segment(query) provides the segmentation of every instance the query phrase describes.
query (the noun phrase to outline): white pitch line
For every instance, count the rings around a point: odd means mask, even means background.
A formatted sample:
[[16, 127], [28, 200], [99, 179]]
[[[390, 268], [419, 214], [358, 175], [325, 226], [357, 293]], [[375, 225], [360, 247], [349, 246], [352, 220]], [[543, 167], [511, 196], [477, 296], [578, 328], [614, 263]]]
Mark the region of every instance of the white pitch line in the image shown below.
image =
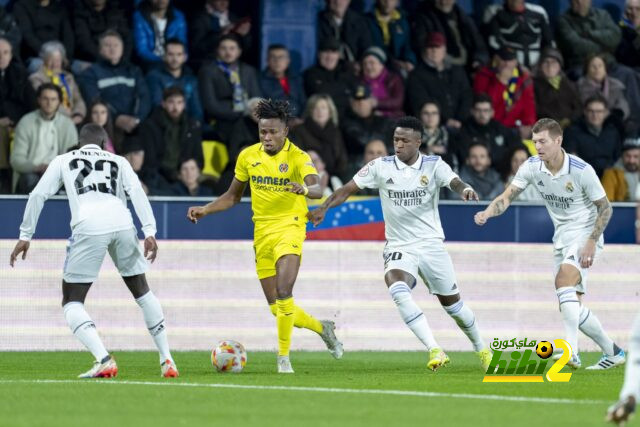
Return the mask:
[[366, 394], [404, 396], [453, 398], [466, 399], [489, 400], [519, 402], [527, 402], [557, 404], [605, 404], [610, 402], [601, 400], [554, 398], [473, 394], [461, 393], [448, 393], [421, 391], [399, 390], [367, 389], [334, 388], [291, 386], [259, 385], [250, 385], [215, 383], [156, 382], [150, 381], [106, 380], [45, 380], [0, 380], [0, 384], [22, 383], [41, 384], [101, 384], [182, 387], [209, 388], [219, 388], [257, 390], [295, 391], [308, 392], [331, 393]]

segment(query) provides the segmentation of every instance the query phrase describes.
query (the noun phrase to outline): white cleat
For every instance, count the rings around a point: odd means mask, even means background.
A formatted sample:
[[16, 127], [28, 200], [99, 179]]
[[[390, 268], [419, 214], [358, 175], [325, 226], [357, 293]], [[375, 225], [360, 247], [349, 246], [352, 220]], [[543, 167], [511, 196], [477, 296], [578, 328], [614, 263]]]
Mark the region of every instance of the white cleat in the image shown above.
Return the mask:
[[573, 354], [571, 358], [567, 363], [566, 365], [574, 369], [578, 369], [582, 366], [580, 356], [577, 354]]
[[344, 352], [343, 348], [343, 344], [338, 340], [335, 334], [335, 322], [327, 320], [323, 320], [319, 322], [323, 325], [323, 330], [320, 335], [327, 347], [329, 351], [335, 359], [340, 359]]
[[118, 372], [118, 368], [114, 358], [110, 355], [108, 360], [102, 363], [98, 361], [95, 361], [93, 367], [88, 371], [79, 375], [78, 378], [109, 378], [116, 377]]
[[290, 356], [277, 356], [277, 361], [278, 373], [294, 373], [289, 357]]
[[625, 352], [621, 350], [615, 355], [611, 356], [603, 354], [599, 361], [595, 364], [586, 368], [588, 370], [604, 370], [613, 368], [622, 365], [626, 362]]

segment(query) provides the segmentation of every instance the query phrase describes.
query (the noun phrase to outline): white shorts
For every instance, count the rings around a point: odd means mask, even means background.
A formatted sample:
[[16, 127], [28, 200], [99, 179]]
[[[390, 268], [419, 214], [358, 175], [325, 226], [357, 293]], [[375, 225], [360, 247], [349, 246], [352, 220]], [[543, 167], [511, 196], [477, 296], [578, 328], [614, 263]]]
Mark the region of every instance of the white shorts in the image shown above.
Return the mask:
[[[432, 240], [418, 246], [401, 247], [385, 246], [383, 254], [385, 265], [385, 275], [388, 271], [396, 269], [401, 270], [410, 274], [416, 279], [420, 276], [428, 288], [431, 294], [441, 295], [445, 296], [459, 293], [452, 262], [450, 257], [444, 246], [443, 242], [439, 240]], [[412, 288], [416, 283], [408, 283]]]
[[77, 234], [72, 236], [67, 247], [67, 255], [65, 260], [63, 278], [68, 283], [91, 283], [97, 280], [104, 257], [107, 251], [122, 277], [128, 277], [145, 273], [147, 269], [147, 262], [141, 250], [137, 234], [135, 229], [130, 229], [99, 235], [91, 235]]
[[[581, 278], [580, 283], [575, 286], [578, 293], [586, 294], [587, 286], [588, 268], [582, 268], [580, 264], [579, 257], [580, 252], [584, 245], [586, 239], [579, 239], [572, 244], [563, 248], [558, 249], [554, 249], [554, 256], [555, 272], [554, 276], [557, 275], [562, 264], [568, 264], [574, 266], [580, 272]], [[593, 262], [594, 264], [603, 248], [603, 244], [597, 243]]]

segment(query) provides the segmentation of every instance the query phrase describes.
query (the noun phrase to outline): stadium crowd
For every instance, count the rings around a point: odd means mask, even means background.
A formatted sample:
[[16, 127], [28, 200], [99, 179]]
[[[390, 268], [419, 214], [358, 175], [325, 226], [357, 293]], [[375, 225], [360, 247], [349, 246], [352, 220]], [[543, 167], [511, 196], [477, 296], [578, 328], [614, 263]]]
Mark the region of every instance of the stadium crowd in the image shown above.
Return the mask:
[[[393, 152], [391, 135], [394, 119], [409, 113], [424, 123], [424, 153], [439, 155], [486, 200], [496, 197], [534, 150], [530, 128], [541, 116], [556, 119], [565, 128], [564, 147], [594, 166], [611, 201], [640, 201], [640, 0], [626, 0], [622, 20], [616, 24], [607, 11], [592, 6], [591, 0], [574, 0], [553, 26], [544, 8], [521, 0], [509, 0], [488, 6], [475, 20], [452, 0], [423, 0], [409, 17], [398, 0], [377, 0], [371, 11], [357, 11], [348, 0], [328, 0], [317, 18], [317, 63], [303, 71], [293, 69], [288, 45], [269, 45], [265, 69], [256, 68], [256, 22], [230, 10], [230, 0], [179, 1], [161, 0], [15, 0], [0, 8], [0, 193], [28, 194], [54, 157], [75, 147], [78, 125], [96, 123], [104, 127], [110, 137], [105, 149], [127, 157], [149, 195], [215, 195], [225, 191], [233, 176], [235, 160], [241, 149], [258, 141], [257, 122], [252, 113], [260, 97], [289, 100], [294, 117], [290, 124], [290, 139], [313, 157], [328, 195], [370, 160]], [[225, 146], [230, 161], [217, 177], [204, 176], [203, 140], [219, 141]], [[518, 200], [536, 200], [535, 192], [525, 191]]]

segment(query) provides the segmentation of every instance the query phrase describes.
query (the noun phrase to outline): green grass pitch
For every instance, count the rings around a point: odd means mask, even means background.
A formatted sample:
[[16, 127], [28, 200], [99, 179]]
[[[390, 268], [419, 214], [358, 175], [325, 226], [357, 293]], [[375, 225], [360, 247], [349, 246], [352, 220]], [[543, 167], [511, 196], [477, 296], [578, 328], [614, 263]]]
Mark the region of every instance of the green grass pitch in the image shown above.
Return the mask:
[[[91, 361], [89, 353], [71, 352], [2, 352], [0, 358], [0, 426], [118, 426], [321, 426], [505, 426], [602, 426], [607, 406], [615, 400], [623, 380], [624, 370], [619, 368], [607, 371], [576, 370], [569, 383], [482, 384], [483, 373], [474, 353], [450, 353], [452, 364], [434, 373], [426, 370], [426, 353], [347, 352], [342, 360], [334, 361], [328, 353], [292, 352], [295, 375], [276, 375], [275, 353], [249, 352], [247, 366], [241, 374], [219, 374], [214, 371], [207, 352], [179, 352], [174, 354], [181, 376], [174, 380], [160, 379], [157, 354], [150, 352], [114, 352], [120, 370], [117, 379], [93, 380], [76, 380], [77, 374], [89, 368]], [[593, 363], [600, 357], [595, 353], [583, 353], [583, 367]]]

